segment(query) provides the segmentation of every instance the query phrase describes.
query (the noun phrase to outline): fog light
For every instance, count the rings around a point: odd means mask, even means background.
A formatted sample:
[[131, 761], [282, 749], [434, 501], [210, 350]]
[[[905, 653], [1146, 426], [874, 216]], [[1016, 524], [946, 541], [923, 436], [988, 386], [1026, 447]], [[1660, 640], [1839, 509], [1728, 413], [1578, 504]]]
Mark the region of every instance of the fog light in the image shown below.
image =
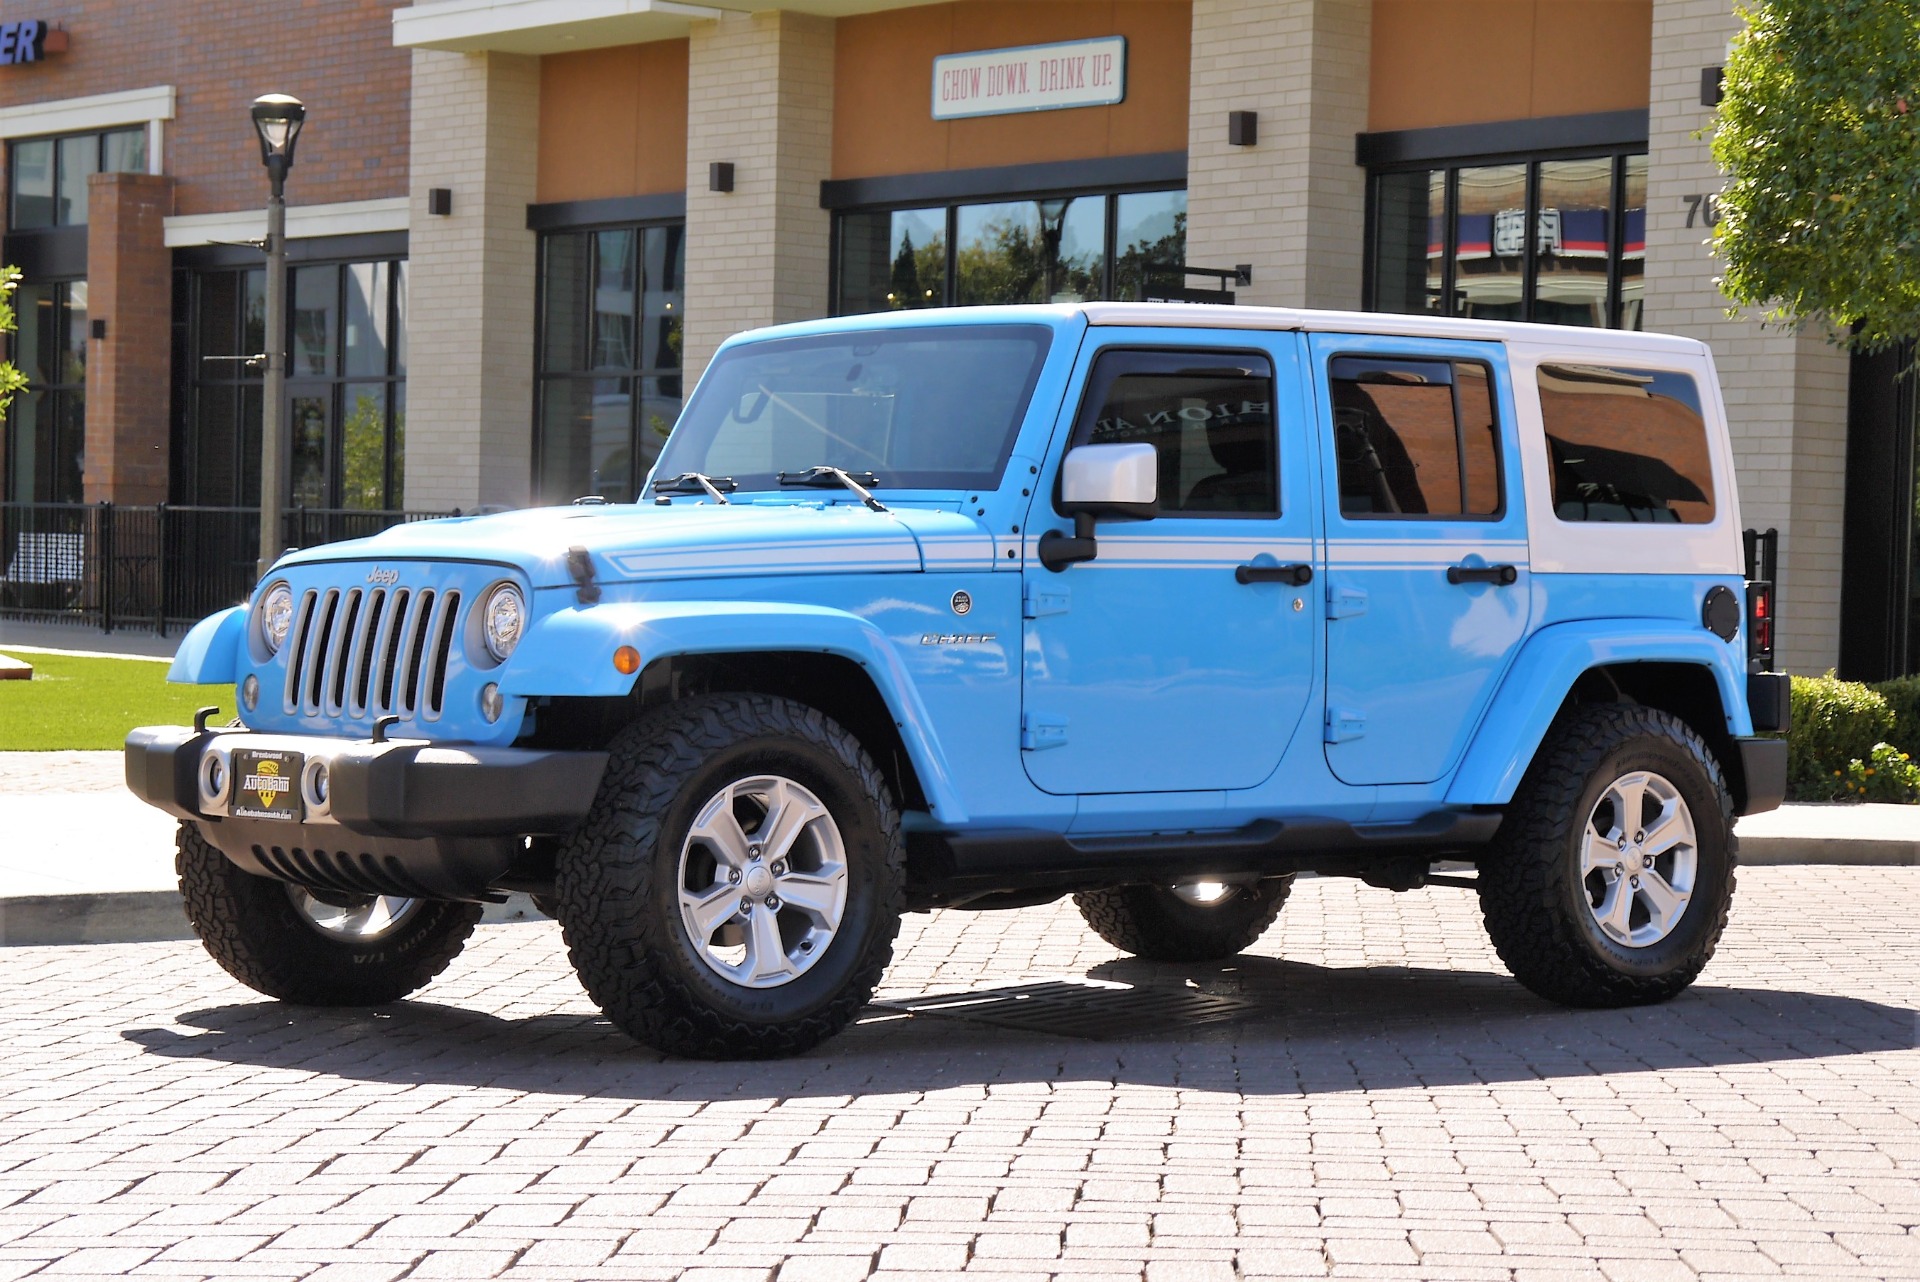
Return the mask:
[[224, 798], [227, 784], [227, 771], [223, 760], [219, 755], [210, 753], [203, 759], [201, 783], [204, 798], [210, 802], [218, 802]]
[[505, 700], [497, 683], [487, 683], [480, 692], [480, 702], [483, 715], [490, 724], [499, 721], [505, 710]]
[[249, 674], [244, 680], [241, 686], [240, 695], [242, 703], [246, 710], [250, 712], [256, 709], [258, 703], [260, 687], [256, 675]]
[[305, 774], [305, 799], [309, 808], [316, 812], [326, 812], [330, 805], [330, 765], [325, 760], [315, 759], [309, 762]]

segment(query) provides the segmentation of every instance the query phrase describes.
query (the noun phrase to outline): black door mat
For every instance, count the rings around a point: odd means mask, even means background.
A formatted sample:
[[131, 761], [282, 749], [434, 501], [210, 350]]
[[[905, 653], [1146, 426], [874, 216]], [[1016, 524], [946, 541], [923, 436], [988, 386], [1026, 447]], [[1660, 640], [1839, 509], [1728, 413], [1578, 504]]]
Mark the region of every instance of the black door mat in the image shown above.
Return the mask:
[[914, 997], [874, 1000], [873, 1007], [915, 1015], [953, 1018], [1011, 1029], [1102, 1041], [1164, 1036], [1170, 1028], [1232, 1023], [1258, 1015], [1262, 1004], [1242, 997], [1169, 986], [1133, 986], [1065, 978], [998, 988]]

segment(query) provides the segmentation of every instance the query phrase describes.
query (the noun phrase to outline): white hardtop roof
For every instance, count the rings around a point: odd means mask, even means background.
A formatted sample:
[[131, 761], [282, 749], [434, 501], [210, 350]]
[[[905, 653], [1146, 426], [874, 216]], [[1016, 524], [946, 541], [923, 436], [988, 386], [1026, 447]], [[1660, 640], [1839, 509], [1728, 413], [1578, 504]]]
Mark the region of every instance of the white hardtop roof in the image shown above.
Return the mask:
[[1690, 338], [1632, 331], [1513, 322], [1499, 322], [1405, 314], [1206, 304], [1094, 303], [1077, 306], [1091, 326], [1114, 326], [1339, 332], [1429, 338], [1532, 343], [1566, 348], [1595, 347], [1617, 352], [1624, 348], [1656, 352], [1696, 354], [1706, 351], [1706, 345]]

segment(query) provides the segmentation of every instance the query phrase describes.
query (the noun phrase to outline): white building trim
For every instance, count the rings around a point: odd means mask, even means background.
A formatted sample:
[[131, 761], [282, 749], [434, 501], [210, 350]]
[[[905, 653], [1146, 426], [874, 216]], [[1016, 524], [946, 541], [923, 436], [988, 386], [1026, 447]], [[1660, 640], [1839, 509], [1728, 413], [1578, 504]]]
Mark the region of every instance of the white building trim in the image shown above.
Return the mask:
[[634, 40], [655, 40], [685, 35], [690, 21], [723, 17], [726, 9], [676, 0], [431, 0], [393, 11], [395, 45], [457, 51], [497, 50], [530, 53], [555, 52]]
[[[289, 207], [287, 211], [287, 234], [289, 239], [348, 235], [409, 230], [409, 200], [406, 196], [384, 199]], [[164, 244], [168, 249], [263, 239], [265, 232], [265, 210], [253, 210], [168, 217], [164, 219]]]
[[148, 173], [163, 173], [164, 122], [175, 116], [176, 88], [170, 84], [150, 87], [82, 97], [27, 103], [0, 108], [0, 139], [6, 139], [88, 131], [143, 124], [148, 130]]

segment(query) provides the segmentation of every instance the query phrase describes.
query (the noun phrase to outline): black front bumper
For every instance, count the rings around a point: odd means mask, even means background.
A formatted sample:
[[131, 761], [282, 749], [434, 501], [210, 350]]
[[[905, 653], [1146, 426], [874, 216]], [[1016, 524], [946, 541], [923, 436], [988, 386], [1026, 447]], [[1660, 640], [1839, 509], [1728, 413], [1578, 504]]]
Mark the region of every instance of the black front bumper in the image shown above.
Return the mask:
[[[589, 810], [607, 763], [607, 754], [296, 736], [263, 736], [237, 730], [197, 731], [188, 727], [145, 727], [130, 732], [125, 749], [126, 784], [139, 798], [199, 827], [206, 840], [248, 871], [318, 888], [455, 899], [480, 899], [525, 856], [528, 836], [566, 834]], [[209, 752], [223, 753], [257, 744], [296, 751], [326, 761], [330, 774], [326, 812], [297, 821], [230, 817], [221, 798], [202, 791], [202, 760]]]

